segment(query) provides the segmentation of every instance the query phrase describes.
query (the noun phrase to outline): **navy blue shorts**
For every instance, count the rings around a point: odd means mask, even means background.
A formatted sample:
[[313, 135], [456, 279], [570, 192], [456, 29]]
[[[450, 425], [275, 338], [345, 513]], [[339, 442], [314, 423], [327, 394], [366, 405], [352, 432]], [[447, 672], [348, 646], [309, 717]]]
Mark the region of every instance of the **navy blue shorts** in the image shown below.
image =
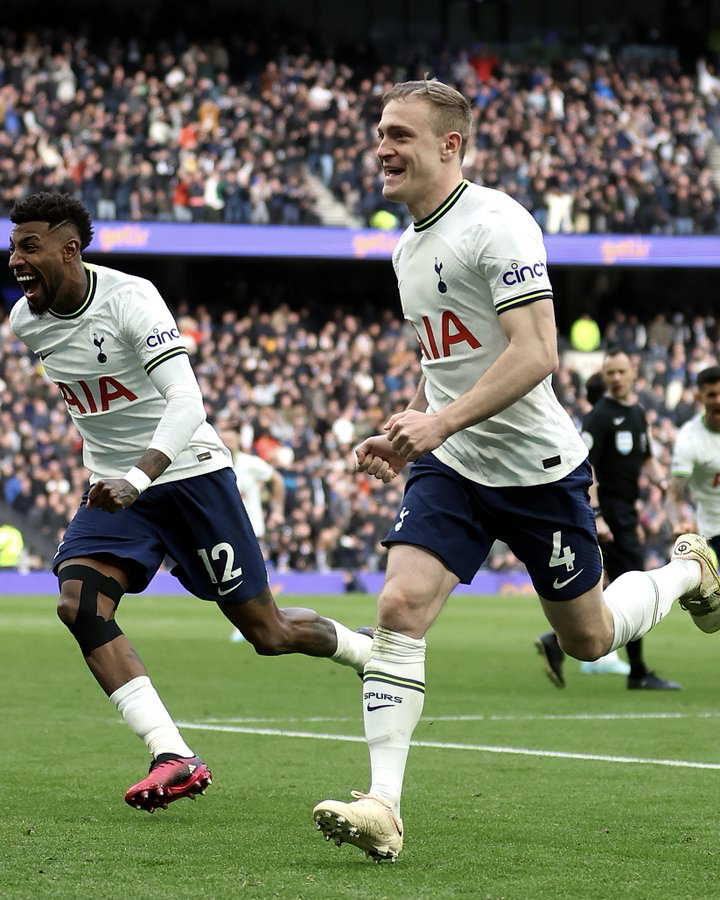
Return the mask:
[[53, 565], [54, 572], [64, 560], [81, 557], [111, 556], [117, 558], [117, 564], [128, 576], [130, 593], [139, 593], [146, 589], [167, 555], [176, 563], [172, 572], [189, 592], [202, 599], [225, 602], [243, 602], [258, 596], [266, 586], [268, 578], [264, 560], [241, 498], [234, 473], [230, 467], [213, 472], [154, 486], [145, 491], [130, 507], [115, 513], [86, 507], [87, 491], [60, 544]]
[[587, 460], [566, 477], [550, 484], [531, 486], [490, 488], [469, 480], [441, 462], [430, 453], [413, 463], [405, 489], [402, 507], [383, 544], [406, 543], [426, 548], [440, 558], [462, 583], [469, 584], [487, 557], [494, 540], [503, 540], [525, 565], [538, 595], [548, 600], [570, 600], [593, 588], [602, 577], [602, 560], [598, 545], [594, 517], [587, 492], [593, 476]]

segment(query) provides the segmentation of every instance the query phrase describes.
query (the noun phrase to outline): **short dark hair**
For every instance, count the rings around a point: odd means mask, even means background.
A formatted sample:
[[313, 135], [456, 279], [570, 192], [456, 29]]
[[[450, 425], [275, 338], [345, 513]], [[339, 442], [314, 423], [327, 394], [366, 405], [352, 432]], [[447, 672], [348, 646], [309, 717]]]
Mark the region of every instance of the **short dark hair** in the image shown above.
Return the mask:
[[16, 201], [10, 212], [10, 221], [16, 224], [39, 221], [48, 223], [50, 227], [58, 226], [65, 222], [73, 224], [79, 233], [82, 251], [89, 245], [93, 235], [93, 228], [90, 215], [83, 203], [68, 193], [50, 192], [44, 191], [33, 194], [22, 200]]
[[631, 354], [618, 345], [609, 345], [604, 355], [604, 359], [621, 355], [626, 355], [629, 359]]
[[700, 388], [708, 384], [712, 384], [720, 382], [720, 366], [715, 365], [704, 369], [698, 373], [697, 380], [697, 387]]
[[597, 401], [605, 394], [606, 388], [604, 380], [601, 372], [597, 372], [590, 375], [585, 384], [586, 397], [589, 403], [594, 406]]

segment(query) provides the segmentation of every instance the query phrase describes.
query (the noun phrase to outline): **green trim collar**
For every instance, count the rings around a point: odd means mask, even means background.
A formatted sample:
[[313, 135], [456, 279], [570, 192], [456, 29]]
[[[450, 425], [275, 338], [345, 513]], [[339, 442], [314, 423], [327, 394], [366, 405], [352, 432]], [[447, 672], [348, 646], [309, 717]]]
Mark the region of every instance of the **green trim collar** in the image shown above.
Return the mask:
[[426, 230], [434, 224], [452, 208], [469, 185], [468, 180], [463, 180], [437, 209], [428, 216], [414, 224], [414, 231], [418, 232]]
[[85, 297], [78, 309], [70, 313], [58, 313], [51, 308], [48, 311], [53, 317], [64, 320], [68, 320], [80, 317], [90, 306], [95, 296], [97, 285], [97, 275], [96, 271], [83, 262], [86, 271], [87, 281], [87, 289]]

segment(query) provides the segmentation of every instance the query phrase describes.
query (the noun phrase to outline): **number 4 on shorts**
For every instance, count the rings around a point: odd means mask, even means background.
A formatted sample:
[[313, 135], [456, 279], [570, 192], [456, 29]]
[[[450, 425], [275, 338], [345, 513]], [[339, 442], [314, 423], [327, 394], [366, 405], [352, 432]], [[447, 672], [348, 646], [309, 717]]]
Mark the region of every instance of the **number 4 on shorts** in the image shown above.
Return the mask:
[[573, 571], [574, 567], [575, 554], [571, 550], [569, 546], [562, 547], [562, 540], [561, 531], [556, 531], [553, 535], [553, 547], [549, 562], [550, 568], [565, 565], [567, 572]]

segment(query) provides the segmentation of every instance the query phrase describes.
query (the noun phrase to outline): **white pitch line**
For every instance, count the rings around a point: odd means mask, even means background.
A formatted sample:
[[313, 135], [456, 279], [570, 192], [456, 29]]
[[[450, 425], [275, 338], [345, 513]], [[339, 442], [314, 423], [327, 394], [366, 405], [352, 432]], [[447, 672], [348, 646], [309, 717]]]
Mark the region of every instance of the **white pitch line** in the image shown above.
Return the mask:
[[[611, 721], [699, 719], [720, 718], [720, 712], [701, 712], [692, 713], [670, 712], [637, 713], [563, 714], [492, 715], [474, 714], [460, 715], [426, 716], [421, 719], [421, 723], [476, 721]], [[359, 716], [345, 717], [324, 716], [310, 717], [235, 717], [209, 718], [203, 721], [215, 724], [238, 724], [288, 722], [298, 723], [341, 722], [356, 722], [360, 719]]]
[[[538, 757], [632, 764], [653, 765], [695, 769], [720, 770], [720, 763], [707, 763], [677, 760], [564, 752], [499, 746], [428, 741], [411, 741], [411, 746], [429, 748], [458, 750]], [[179, 722], [178, 726], [186, 729], [285, 737], [359, 743], [365, 743], [365, 736], [294, 731], [281, 729], [255, 728], [207, 723]]]

